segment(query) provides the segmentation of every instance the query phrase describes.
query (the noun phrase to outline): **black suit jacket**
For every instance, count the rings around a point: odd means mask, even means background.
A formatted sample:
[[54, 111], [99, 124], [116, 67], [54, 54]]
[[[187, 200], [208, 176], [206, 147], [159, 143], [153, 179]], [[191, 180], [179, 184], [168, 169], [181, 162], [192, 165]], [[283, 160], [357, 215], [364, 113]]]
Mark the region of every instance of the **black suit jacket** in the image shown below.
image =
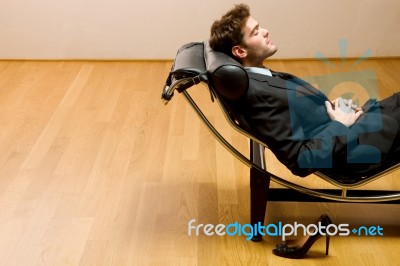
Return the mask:
[[317, 170], [329, 172], [331, 171], [349, 173], [353, 175], [362, 176], [371, 171], [382, 167], [390, 154], [393, 142], [398, 131], [398, 124], [389, 116], [379, 113], [379, 102], [373, 101], [368, 106], [364, 106], [364, 115], [351, 127], [347, 127], [339, 122], [331, 120], [326, 111], [325, 103], [328, 99], [324, 94], [306, 82], [290, 74], [273, 72], [272, 77], [255, 73], [248, 72], [250, 83], [249, 88], [245, 96], [235, 105], [246, 121], [252, 132], [259, 138], [264, 141], [281, 162], [285, 165], [296, 175], [305, 176]]

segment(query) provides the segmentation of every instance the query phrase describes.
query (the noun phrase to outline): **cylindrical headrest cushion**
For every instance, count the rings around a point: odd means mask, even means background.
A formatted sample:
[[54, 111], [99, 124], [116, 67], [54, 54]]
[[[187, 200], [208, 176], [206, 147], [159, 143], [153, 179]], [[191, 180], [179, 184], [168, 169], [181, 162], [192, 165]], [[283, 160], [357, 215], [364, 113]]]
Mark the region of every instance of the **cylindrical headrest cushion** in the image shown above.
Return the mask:
[[242, 67], [235, 65], [222, 65], [211, 73], [209, 73], [209, 79], [212, 86], [216, 90], [223, 96], [227, 99], [232, 100], [237, 100], [247, 91], [248, 85], [248, 76], [246, 71]]
[[223, 53], [214, 51], [212, 49], [206, 41], [204, 47], [205, 59], [209, 82], [214, 89], [228, 100], [237, 100], [247, 91], [249, 84], [249, 79], [247, 73], [241, 64], [229, 56]]

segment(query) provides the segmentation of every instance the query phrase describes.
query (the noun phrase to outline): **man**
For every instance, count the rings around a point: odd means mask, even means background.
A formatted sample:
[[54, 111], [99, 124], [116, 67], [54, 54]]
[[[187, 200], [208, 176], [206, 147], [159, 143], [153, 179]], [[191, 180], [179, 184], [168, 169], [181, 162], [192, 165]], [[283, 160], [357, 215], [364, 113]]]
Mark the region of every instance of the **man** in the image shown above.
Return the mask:
[[361, 108], [354, 107], [351, 100], [347, 101], [341, 98], [331, 101], [321, 92], [306, 82], [290, 74], [274, 72], [263, 65], [265, 59], [276, 53], [277, 47], [273, 42], [267, 29], [261, 27], [257, 21], [251, 16], [248, 5], [240, 4], [228, 12], [219, 20], [214, 22], [211, 28], [210, 45], [213, 49], [227, 54], [237, 60], [246, 68], [250, 81], [249, 89], [244, 97], [236, 102], [230, 102], [235, 106], [240, 106], [240, 111], [243, 115], [257, 137], [264, 141], [281, 162], [289, 168], [295, 175], [305, 176], [317, 170], [324, 172], [328, 174], [332, 171], [359, 178], [371, 173], [377, 172], [391, 164], [393, 160], [399, 158], [400, 150], [399, 126], [400, 122], [400, 94], [396, 94], [382, 101], [371, 100]]

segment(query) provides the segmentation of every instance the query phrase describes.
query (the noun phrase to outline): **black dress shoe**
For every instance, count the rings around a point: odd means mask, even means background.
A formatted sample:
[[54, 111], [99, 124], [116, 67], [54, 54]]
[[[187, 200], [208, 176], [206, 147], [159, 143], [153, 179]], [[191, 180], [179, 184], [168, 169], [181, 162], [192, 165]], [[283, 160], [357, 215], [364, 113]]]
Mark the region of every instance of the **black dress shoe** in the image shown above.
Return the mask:
[[[308, 251], [315, 242], [322, 237], [322, 233], [318, 231], [315, 235], [309, 235], [302, 238], [292, 240], [284, 241], [277, 245], [275, 249], [273, 249], [273, 254], [282, 257], [289, 258], [293, 258], [297, 259], [302, 258], [306, 255]], [[315, 223], [317, 226], [320, 222], [325, 228], [325, 232], [321, 232], [326, 235], [326, 255], [328, 255], [329, 249], [330, 235], [326, 234], [326, 226], [332, 223], [331, 219], [329, 218], [327, 214], [323, 214]]]

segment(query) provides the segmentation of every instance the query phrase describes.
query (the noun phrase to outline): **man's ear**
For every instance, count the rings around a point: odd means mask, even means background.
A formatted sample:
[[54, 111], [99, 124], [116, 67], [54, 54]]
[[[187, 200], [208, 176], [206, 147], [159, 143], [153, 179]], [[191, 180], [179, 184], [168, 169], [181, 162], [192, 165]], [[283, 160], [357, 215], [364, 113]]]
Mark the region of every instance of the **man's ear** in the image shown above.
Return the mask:
[[238, 45], [237, 45], [233, 47], [232, 48], [232, 54], [238, 58], [241, 59], [245, 58], [247, 55], [247, 51], [245, 49]]

